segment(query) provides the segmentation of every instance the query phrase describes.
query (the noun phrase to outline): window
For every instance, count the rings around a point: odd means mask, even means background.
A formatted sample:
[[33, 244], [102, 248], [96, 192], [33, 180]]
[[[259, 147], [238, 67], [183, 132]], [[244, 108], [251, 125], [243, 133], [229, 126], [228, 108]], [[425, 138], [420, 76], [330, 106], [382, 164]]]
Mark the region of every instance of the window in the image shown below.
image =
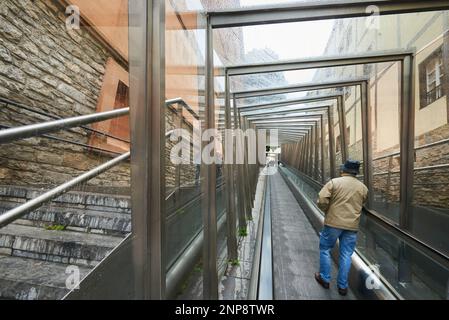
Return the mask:
[[420, 107], [421, 109], [431, 104], [442, 97], [445, 93], [443, 91], [443, 87], [444, 71], [442, 53], [442, 47], [440, 47], [431, 54], [425, 61], [421, 63], [419, 67], [420, 79]]
[[[110, 134], [114, 136], [122, 138], [128, 140], [130, 139], [129, 116], [123, 117], [113, 119], [110, 130]], [[118, 84], [117, 89], [114, 106], [114, 109], [119, 109], [128, 107], [129, 103], [128, 104], [129, 98], [129, 87], [119, 80]]]
[[[128, 107], [129, 103], [129, 75], [127, 71], [112, 58], [107, 61], [103, 80], [102, 89], [98, 101], [97, 108], [97, 112], [101, 112]], [[92, 126], [96, 129], [109, 135], [109, 137], [98, 134], [92, 136], [90, 142], [91, 145], [112, 151], [121, 152], [129, 150], [129, 143], [125, 142], [129, 140], [130, 136], [129, 123], [129, 117], [120, 117], [114, 119], [97, 123]]]

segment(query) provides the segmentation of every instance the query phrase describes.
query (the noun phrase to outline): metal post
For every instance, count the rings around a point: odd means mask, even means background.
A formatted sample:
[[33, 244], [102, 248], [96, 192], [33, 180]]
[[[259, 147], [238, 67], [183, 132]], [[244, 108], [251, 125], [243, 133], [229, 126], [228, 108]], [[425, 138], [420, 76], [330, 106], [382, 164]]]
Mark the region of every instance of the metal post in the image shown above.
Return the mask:
[[[246, 227], [246, 207], [244, 194], [243, 181], [243, 164], [236, 164], [237, 170], [237, 179], [238, 199], [237, 197], [238, 203], [238, 216], [239, 228], [241, 229]], [[241, 129], [240, 125], [238, 112], [235, 98], [233, 99], [234, 121], [234, 127], [237, 131], [237, 129]], [[236, 144], [243, 149], [241, 136], [236, 136]], [[244, 150], [240, 150], [236, 145], [236, 151], [241, 152]]]
[[[373, 149], [372, 140], [371, 118], [372, 116], [369, 95], [368, 81], [364, 81], [361, 86], [361, 109], [362, 107], [361, 115], [362, 119], [363, 153], [363, 157], [364, 179], [365, 185], [369, 188], [373, 188], [372, 183], [373, 179], [372, 172], [372, 147]], [[371, 209], [373, 198], [373, 191], [368, 193], [367, 207]]]
[[[234, 176], [233, 160], [231, 163], [223, 163], [226, 182], [226, 206], [227, 228], [227, 240], [228, 258], [234, 260], [238, 257], [237, 246], [236, 222]], [[232, 127], [230, 98], [229, 87], [229, 77], [225, 75], [225, 128], [230, 131]], [[233, 149], [233, 136], [228, 133], [225, 137], [225, 159], [230, 155], [227, 153], [231, 153], [231, 159], [234, 158]], [[230, 137], [231, 141], [228, 140]]]
[[415, 153], [414, 148], [414, 127], [415, 123], [414, 88], [414, 61], [413, 57], [409, 56], [403, 59], [401, 66], [402, 73], [401, 78], [401, 141], [400, 146], [401, 158], [400, 179], [401, 183], [400, 187], [400, 215], [399, 224], [402, 229], [410, 230], [412, 226], [412, 204], [413, 190], [414, 168]]
[[333, 110], [332, 106], [328, 106], [328, 120], [329, 140], [329, 152], [330, 150], [329, 158], [330, 162], [331, 178], [335, 178], [336, 176], [336, 169], [335, 148], [335, 144], [334, 123]]
[[300, 168], [299, 170], [304, 173], [305, 173], [305, 145], [306, 137], [303, 137], [301, 140], [301, 155], [301, 163]]
[[[248, 151], [249, 147], [249, 140], [244, 134], [243, 138], [244, 152], [244, 185], [245, 189], [246, 205], [246, 216], [248, 220], [252, 220], [252, 213], [251, 194], [250, 196], [251, 191], [251, 187], [249, 173], [248, 161], [249, 159]], [[241, 122], [242, 129], [246, 132], [247, 130], [245, 119], [241, 116], [239, 118]]]
[[[202, 208], [204, 230], [203, 253], [203, 299], [218, 300], [218, 282], [217, 259], [217, 222], [216, 199], [216, 163], [206, 164], [202, 160], [202, 173], [203, 177], [202, 190], [203, 195]], [[206, 43], [206, 88], [205, 125], [205, 129], [215, 129], [215, 100], [214, 76], [213, 31], [210, 22], [210, 15], [207, 18]], [[203, 147], [212, 142], [212, 141], [203, 142]]]
[[337, 107], [339, 120], [340, 134], [340, 140], [341, 150], [342, 162], [344, 163], [348, 158], [348, 149], [346, 129], [347, 128], [346, 123], [346, 116], [345, 107], [343, 99], [343, 96], [339, 96], [337, 99]]
[[309, 132], [308, 139], [308, 174], [312, 179], [313, 177], [313, 128], [311, 128]]
[[315, 180], [319, 181], [318, 180], [319, 178], [318, 169], [318, 161], [319, 161], [318, 157], [319, 153], [318, 154], [319, 147], [318, 128], [318, 122], [316, 122], [316, 124], [314, 127], [314, 153], [314, 174]]
[[304, 172], [307, 176], [308, 175], [308, 171], [309, 155], [309, 145], [308, 140], [309, 134], [308, 132], [304, 139]]
[[[406, 56], [401, 64], [401, 137], [400, 148], [401, 157], [400, 180], [400, 209], [399, 224], [400, 228], [407, 230], [412, 230], [413, 224], [413, 209], [412, 205], [414, 172], [414, 161], [415, 157], [414, 142], [415, 111], [414, 98], [414, 58], [411, 56]], [[399, 254], [398, 277], [400, 282], [407, 282], [411, 281], [410, 250], [405, 244], [401, 244]]]
[[[175, 200], [177, 201], [179, 198], [181, 186], [181, 161], [180, 164], [176, 165], [175, 184]], [[177, 105], [177, 114], [179, 119], [178, 126], [179, 124], [179, 129], [182, 129], [183, 123], [183, 114], [182, 116], [183, 110], [182, 105], [178, 104]]]
[[293, 151], [294, 157], [294, 162], [292, 162], [292, 166], [296, 169], [298, 169], [300, 165], [300, 142], [298, 139], [298, 141], [294, 146], [294, 153]]
[[133, 23], [137, 26], [146, 24], [146, 30], [130, 33], [130, 43], [133, 48], [130, 52], [130, 61], [140, 61], [146, 57], [142, 64], [136, 63], [131, 63], [130, 72], [130, 102], [133, 106], [130, 113], [132, 146], [131, 150], [132, 168], [131, 174], [132, 184], [132, 204], [133, 262], [136, 299], [164, 299], [166, 274], [165, 253], [165, 106], [165, 3], [161, 1], [133, 1], [129, 11], [135, 13]]
[[321, 144], [320, 142], [321, 150], [321, 180], [322, 184], [325, 184], [325, 138], [324, 121], [322, 113], [320, 116], [320, 120], [321, 138]]

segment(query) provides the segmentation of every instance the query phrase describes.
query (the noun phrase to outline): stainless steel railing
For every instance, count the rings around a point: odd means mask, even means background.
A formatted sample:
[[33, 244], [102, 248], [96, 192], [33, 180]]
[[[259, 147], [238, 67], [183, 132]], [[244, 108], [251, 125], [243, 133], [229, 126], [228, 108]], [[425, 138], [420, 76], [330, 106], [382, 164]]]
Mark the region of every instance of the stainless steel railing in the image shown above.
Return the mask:
[[[55, 120], [37, 124], [26, 125], [18, 127], [7, 128], [0, 131], [0, 144], [8, 143], [14, 141], [39, 136], [43, 136], [47, 138], [54, 138], [45, 134], [69, 129], [124, 116], [129, 115], [130, 107], [104, 112], [62, 119]], [[127, 152], [61, 185], [31, 200], [0, 215], [0, 228], [5, 226], [22, 217], [26, 214], [48, 202], [69, 191], [78, 185], [89, 180], [114, 167], [120, 163], [129, 159], [132, 153]], [[178, 98], [166, 101], [166, 107], [175, 104], [179, 104], [194, 116], [195, 120], [200, 118], [182, 98]], [[165, 138], [169, 138], [173, 130], [166, 132]]]
[[26, 214], [39, 207], [46, 202], [54, 199], [60, 195], [65, 193], [74, 187], [95, 177], [122, 162], [130, 158], [130, 151], [113, 159], [71, 180], [39, 196], [0, 215], [0, 228], [5, 226], [20, 218]]
[[[52, 119], [57, 120], [62, 119], [62, 117], [57, 116], [41, 110], [37, 110], [31, 107], [17, 102], [12, 100], [0, 97], [0, 102], [11, 109], [17, 113], [22, 110]], [[110, 138], [126, 143], [130, 143], [130, 141], [114, 135], [83, 125], [79, 127], [87, 131]], [[78, 132], [73, 132], [76, 133]]]
[[57, 120], [36, 124], [27, 125], [3, 130], [0, 131], [0, 144], [7, 143], [16, 140], [29, 138], [65, 129], [76, 127], [83, 125], [99, 122], [127, 115], [129, 114], [129, 108], [123, 108], [110, 111], [75, 117]]

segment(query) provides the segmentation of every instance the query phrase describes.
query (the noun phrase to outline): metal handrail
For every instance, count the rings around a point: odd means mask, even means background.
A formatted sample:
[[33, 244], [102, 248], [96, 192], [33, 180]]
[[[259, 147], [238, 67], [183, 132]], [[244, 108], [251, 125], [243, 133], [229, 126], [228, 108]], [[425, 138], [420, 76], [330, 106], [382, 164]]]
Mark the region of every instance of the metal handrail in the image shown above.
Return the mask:
[[[45, 116], [49, 118], [57, 120], [62, 119], [61, 117], [45, 112], [31, 108], [30, 107], [20, 103], [4, 98], [0, 97], [0, 103], [2, 103], [6, 104], [6, 107], [11, 106], [19, 107], [21, 109], [40, 115]], [[130, 141], [102, 131], [98, 130], [85, 126], [81, 126], [79, 127], [83, 129], [92, 132], [96, 134], [99, 134], [109, 138], [128, 143], [130, 143]], [[13, 111], [17, 112], [17, 109]]]
[[175, 104], [179, 104], [185, 108], [196, 120], [200, 120], [200, 118], [198, 114], [181, 98], [176, 98], [174, 99], [166, 100], [165, 102], [166, 106], [172, 105]]
[[[415, 146], [415, 151], [417, 151], [425, 149], [449, 142], [449, 139], [443, 139], [441, 140], [427, 144], [416, 147]], [[372, 159], [372, 161], [376, 161], [381, 160], [386, 158], [400, 155], [400, 152], [398, 151], [396, 152], [395, 152], [388, 154]]]
[[[11, 128], [0, 131], [0, 144], [7, 143], [15, 140], [28, 138], [64, 129], [68, 129], [76, 127], [80, 127], [97, 132], [96, 130], [85, 127], [83, 125], [102, 121], [128, 115], [130, 111], [130, 107], [126, 108], [80, 116], [62, 119], [40, 123]], [[182, 105], [195, 119], [199, 120], [200, 118], [186, 102], [181, 98], [175, 98], [177, 99], [166, 100], [165, 102], [166, 106], [177, 104]], [[33, 112], [55, 118], [54, 116], [48, 115], [39, 111], [36, 111], [8, 100], [1, 98], [0, 99], [3, 103], [12, 104], [19, 106]], [[108, 136], [108, 135], [98, 131], [98, 133]], [[117, 137], [110, 136], [116, 140]], [[122, 141], [129, 142], [126, 139]]]
[[0, 130], [0, 144], [7, 143], [15, 140], [33, 137], [69, 128], [78, 127], [81, 125], [93, 123], [128, 115], [130, 110], [129, 108], [123, 108], [110, 111], [92, 114], [57, 120], [36, 124], [27, 125], [4, 130]]
[[67, 192], [74, 187], [95, 177], [122, 162], [130, 158], [131, 154], [132, 153], [128, 152], [107, 162], [75, 178], [43, 194], [29, 201], [6, 212], [0, 215], [0, 228], [1, 228], [18, 219], [45, 203], [54, 199], [60, 195]]
[[[0, 131], [0, 144], [22, 139], [38, 136], [43, 136], [47, 138], [56, 138], [45, 134], [69, 128], [78, 127], [87, 124], [98, 122], [127, 115], [130, 113], [130, 107], [104, 112], [45, 122], [44, 123], [27, 125], [18, 127], [8, 128]], [[127, 152], [57, 187], [35, 198], [0, 215], [0, 228], [5, 226], [33, 210], [39, 207], [44, 203], [52, 200], [60, 195], [69, 191], [77, 185], [93, 178], [122, 162], [130, 158], [131, 153]], [[195, 118], [199, 119], [198, 116], [182, 98], [175, 99], [166, 101], [166, 106], [177, 103], [183, 105]], [[173, 129], [165, 134], [166, 139], [173, 133]]]
[[[99, 152], [102, 152], [111, 154], [116, 155], [120, 155], [123, 153], [113, 151], [82, 143], [73, 141], [66, 139], [58, 137], [45, 134], [41, 136], [41, 137], [59, 142], [70, 144], [78, 146]], [[0, 129], [9, 129], [14, 127], [12, 127], [1, 124], [0, 125]]]

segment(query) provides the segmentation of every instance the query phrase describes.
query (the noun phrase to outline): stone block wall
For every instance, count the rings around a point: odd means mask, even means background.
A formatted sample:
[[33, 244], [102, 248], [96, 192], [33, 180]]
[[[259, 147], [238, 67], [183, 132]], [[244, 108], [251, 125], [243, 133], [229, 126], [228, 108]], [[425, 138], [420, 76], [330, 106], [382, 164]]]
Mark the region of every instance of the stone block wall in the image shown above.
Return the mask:
[[[168, 137], [166, 141], [165, 161], [166, 175], [166, 185], [167, 189], [170, 189], [182, 186], [190, 186], [195, 184], [196, 172], [196, 165], [193, 164], [193, 147], [191, 144], [189, 155], [190, 164], [183, 164], [177, 165], [172, 162], [171, 155], [172, 149], [179, 141], [173, 141]], [[166, 110], [166, 131], [168, 132], [172, 130], [182, 128], [188, 133], [191, 143], [193, 143], [193, 124], [183, 116], [183, 113], [178, 111], [177, 106], [172, 106]]]
[[[63, 118], [95, 113], [104, 75], [106, 61], [111, 56], [106, 48], [84, 29], [70, 31], [66, 29], [64, 12], [51, 0], [34, 1], [26, 0], [15, 1], [5, 0], [0, 2], [0, 97], [24, 104], [37, 111], [42, 111]], [[0, 185], [54, 186], [70, 179], [111, 159], [112, 155], [90, 151], [86, 148], [71, 144], [39, 137], [3, 145], [0, 151]], [[16, 126], [52, 120], [51, 118], [10, 105], [0, 103], [0, 125]], [[87, 185], [92, 186], [112, 188], [125, 188], [129, 186], [130, 172], [129, 164], [125, 163], [90, 181]], [[90, 133], [80, 128], [51, 134], [53, 136], [78, 143], [89, 144]]]
[[[111, 53], [85, 29], [68, 31], [65, 26], [65, 15], [53, 0], [34, 1], [28, 0], [13, 1], [5, 0], [0, 2], [0, 98], [5, 98], [25, 105], [36, 111], [41, 111], [63, 118], [95, 113], [105, 73], [106, 62], [111, 57]], [[2, 145], [0, 152], [0, 184], [51, 187], [67, 181], [111, 159], [115, 155], [100, 152], [69, 143], [39, 137]], [[93, 187], [100, 191], [108, 190], [127, 189], [130, 185], [130, 163], [123, 163], [89, 182], [80, 188]], [[53, 120], [49, 117], [0, 102], [0, 124], [11, 127]], [[170, 152], [175, 143], [167, 139], [166, 152], [166, 166], [167, 188], [173, 188], [180, 181], [181, 185], [194, 184], [196, 175], [196, 165], [182, 165], [180, 170], [170, 160]], [[78, 128], [52, 133], [51, 136], [86, 145], [91, 141], [91, 132]], [[167, 109], [166, 118], [167, 131], [178, 128], [180, 124], [192, 134], [192, 124], [176, 112], [177, 105]]]

